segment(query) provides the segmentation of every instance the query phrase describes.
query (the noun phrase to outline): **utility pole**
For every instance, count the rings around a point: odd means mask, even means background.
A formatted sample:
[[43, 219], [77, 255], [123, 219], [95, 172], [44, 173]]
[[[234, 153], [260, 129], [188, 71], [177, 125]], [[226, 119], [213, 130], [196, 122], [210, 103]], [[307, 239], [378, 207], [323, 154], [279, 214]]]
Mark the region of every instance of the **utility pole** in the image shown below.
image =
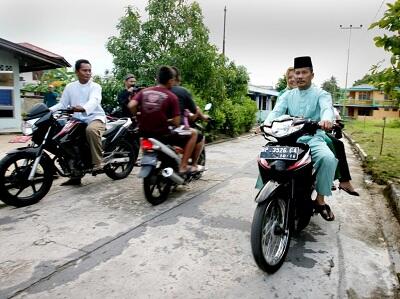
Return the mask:
[[226, 12], [227, 10], [225, 5], [224, 10], [224, 19], [223, 34], [223, 54], [225, 57], [225, 39], [226, 23]]
[[[349, 62], [350, 54], [351, 38], [353, 29], [362, 29], [363, 25], [357, 26], [359, 27], [354, 27], [354, 26], [350, 24], [348, 27], [344, 27], [341, 25], [340, 24], [340, 29], [350, 30], [349, 31], [349, 38], [347, 56], [346, 74], [345, 81], [345, 88], [344, 95], [347, 100], [347, 93], [348, 75]], [[345, 99], [343, 99], [342, 113], [343, 117], [345, 113]]]

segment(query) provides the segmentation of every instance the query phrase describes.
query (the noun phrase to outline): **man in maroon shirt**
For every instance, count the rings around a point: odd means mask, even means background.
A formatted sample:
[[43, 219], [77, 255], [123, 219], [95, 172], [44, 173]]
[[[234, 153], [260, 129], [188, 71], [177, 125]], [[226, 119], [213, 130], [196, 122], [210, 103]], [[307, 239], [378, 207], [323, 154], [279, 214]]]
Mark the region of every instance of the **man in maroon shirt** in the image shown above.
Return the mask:
[[161, 66], [157, 75], [158, 85], [153, 87], [147, 88], [135, 95], [129, 103], [128, 107], [135, 116], [139, 110], [138, 120], [140, 136], [155, 138], [162, 142], [180, 146], [184, 148], [184, 151], [179, 171], [181, 174], [193, 170], [188, 168], [188, 158], [192, 155], [197, 139], [197, 133], [192, 130], [190, 135], [180, 135], [171, 131], [169, 127], [171, 124], [177, 127], [180, 125], [180, 111], [178, 99], [170, 90], [175, 84], [175, 74], [172, 68], [167, 66]]

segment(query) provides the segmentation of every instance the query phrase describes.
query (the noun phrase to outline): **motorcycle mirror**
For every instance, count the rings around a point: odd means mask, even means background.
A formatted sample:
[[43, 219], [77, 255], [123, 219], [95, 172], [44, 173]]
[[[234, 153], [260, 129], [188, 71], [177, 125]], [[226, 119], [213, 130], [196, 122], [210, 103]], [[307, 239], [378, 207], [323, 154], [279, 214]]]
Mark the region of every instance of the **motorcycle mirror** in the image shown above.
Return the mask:
[[212, 105], [212, 103], [207, 103], [205, 106], [204, 110], [207, 111], [209, 111], [211, 109]]

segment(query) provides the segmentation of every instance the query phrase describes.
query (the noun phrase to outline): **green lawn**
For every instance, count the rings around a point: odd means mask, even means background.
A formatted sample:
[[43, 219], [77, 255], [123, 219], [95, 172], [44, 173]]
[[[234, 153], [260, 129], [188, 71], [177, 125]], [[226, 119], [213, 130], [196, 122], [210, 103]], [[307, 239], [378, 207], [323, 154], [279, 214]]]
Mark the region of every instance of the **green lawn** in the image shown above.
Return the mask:
[[351, 120], [346, 122], [345, 127], [345, 132], [349, 134], [364, 150], [369, 155], [365, 164], [367, 172], [372, 175], [373, 178], [377, 183], [384, 184], [389, 180], [397, 182], [400, 182], [400, 120], [387, 120], [385, 130], [382, 155], [380, 155], [381, 143], [382, 138], [383, 120], [368, 120], [364, 122], [363, 120]]

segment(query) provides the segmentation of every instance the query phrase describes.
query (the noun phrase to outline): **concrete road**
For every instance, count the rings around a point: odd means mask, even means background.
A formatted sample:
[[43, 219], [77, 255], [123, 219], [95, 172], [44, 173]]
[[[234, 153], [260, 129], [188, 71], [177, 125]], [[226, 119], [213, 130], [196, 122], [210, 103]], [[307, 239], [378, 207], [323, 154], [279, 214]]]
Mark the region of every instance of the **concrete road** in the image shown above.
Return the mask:
[[200, 181], [178, 189], [165, 204], [154, 207], [147, 203], [143, 195], [141, 182], [136, 178], [137, 170], [126, 180], [114, 181], [104, 176], [85, 177], [83, 187], [60, 187], [61, 179], [56, 181], [49, 195], [36, 205], [18, 209], [0, 205], [0, 298], [305, 298], [393, 298], [398, 296], [398, 253], [399, 227], [376, 187], [364, 188], [364, 176], [359, 163], [349, 148], [347, 150], [352, 170], [354, 184], [361, 194], [360, 198], [338, 191], [328, 200], [336, 216], [336, 222], [326, 222], [319, 216], [314, 216], [308, 228], [293, 240], [287, 259], [282, 268], [275, 275], [267, 275], [257, 268], [252, 257], [249, 238], [252, 216], [256, 205], [253, 200], [256, 193], [254, 186], [257, 173], [256, 156], [263, 142], [262, 136], [252, 138], [244, 137], [229, 142], [208, 146], [207, 153], [209, 170]]

